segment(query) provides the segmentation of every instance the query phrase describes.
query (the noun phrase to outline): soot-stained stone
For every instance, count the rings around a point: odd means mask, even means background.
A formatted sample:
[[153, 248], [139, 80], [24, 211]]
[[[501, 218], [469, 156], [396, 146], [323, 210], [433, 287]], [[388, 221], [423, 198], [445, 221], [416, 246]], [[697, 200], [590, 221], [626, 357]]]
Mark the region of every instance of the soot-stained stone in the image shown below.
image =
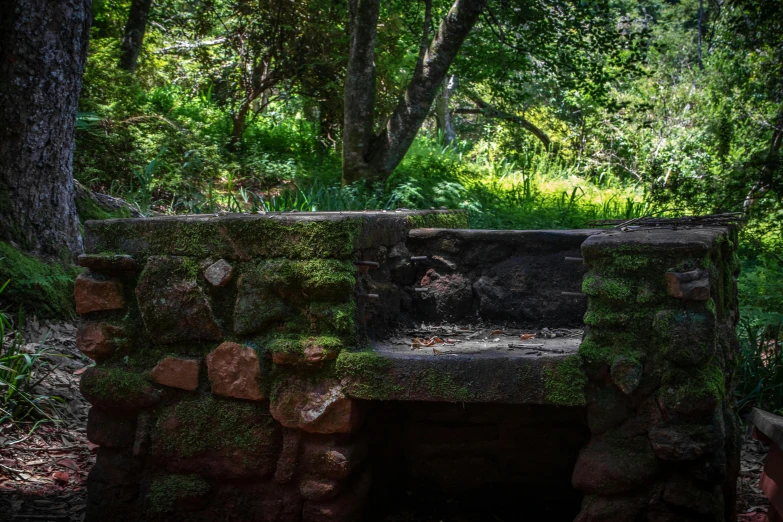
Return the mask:
[[208, 267], [204, 272], [204, 276], [210, 284], [216, 287], [223, 287], [231, 280], [233, 273], [233, 267], [222, 258]]
[[96, 361], [100, 361], [108, 358], [114, 353], [116, 349], [126, 344], [124, 337], [125, 332], [122, 328], [105, 322], [83, 321], [79, 324], [77, 332], [77, 347], [84, 355]]
[[715, 353], [717, 345], [717, 332], [714, 316], [710, 313], [695, 313], [679, 311], [663, 311], [656, 314], [653, 327], [662, 335], [666, 343], [666, 358], [680, 366], [687, 367], [699, 367], [711, 359]]
[[161, 361], [152, 369], [151, 374], [152, 379], [159, 384], [190, 391], [196, 390], [198, 386], [200, 363], [199, 359], [189, 359], [174, 357], [167, 357]]
[[140, 277], [136, 290], [136, 294], [140, 311], [147, 331], [153, 340], [160, 343], [170, 343], [192, 340], [220, 340], [223, 333], [216, 323], [209, 303], [203, 291], [195, 281], [196, 263], [181, 257], [152, 256], [148, 261]]
[[265, 398], [260, 386], [261, 371], [259, 358], [255, 349], [230, 342], [224, 342], [206, 356], [209, 380], [214, 394], [224, 396], [259, 401]]
[[428, 290], [421, 293], [417, 305], [427, 318], [434, 319], [458, 319], [466, 316], [471, 312], [473, 293], [470, 281], [465, 277], [458, 273], [443, 275], [430, 268], [422, 279], [421, 287]]
[[74, 289], [74, 295], [77, 313], [82, 314], [98, 311], [115, 310], [125, 308], [125, 302], [122, 285], [119, 281], [104, 279], [90, 273], [82, 273], [76, 278]]
[[270, 406], [271, 415], [285, 427], [301, 429], [313, 433], [349, 433], [357, 429], [363, 417], [358, 402], [345, 396], [339, 381], [333, 380], [324, 380], [314, 383], [302, 379], [292, 378], [279, 384]]

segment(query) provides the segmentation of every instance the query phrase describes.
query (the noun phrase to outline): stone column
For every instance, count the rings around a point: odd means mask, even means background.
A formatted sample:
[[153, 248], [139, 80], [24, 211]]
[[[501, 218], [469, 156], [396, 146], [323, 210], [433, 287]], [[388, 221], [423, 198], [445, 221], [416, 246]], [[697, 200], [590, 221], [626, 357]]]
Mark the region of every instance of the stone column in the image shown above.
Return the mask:
[[580, 454], [572, 479], [573, 486], [586, 493], [578, 522], [613, 521], [717, 521], [732, 520], [739, 453], [739, 428], [732, 396], [734, 361], [738, 347], [734, 331], [737, 318], [736, 287], [737, 263], [735, 231], [722, 228], [684, 230], [640, 230], [629, 232], [609, 232], [591, 236], [581, 248], [588, 271], [583, 282], [583, 291], [588, 294], [588, 309], [584, 319], [587, 328], [580, 350], [587, 373], [587, 420], [592, 438]]

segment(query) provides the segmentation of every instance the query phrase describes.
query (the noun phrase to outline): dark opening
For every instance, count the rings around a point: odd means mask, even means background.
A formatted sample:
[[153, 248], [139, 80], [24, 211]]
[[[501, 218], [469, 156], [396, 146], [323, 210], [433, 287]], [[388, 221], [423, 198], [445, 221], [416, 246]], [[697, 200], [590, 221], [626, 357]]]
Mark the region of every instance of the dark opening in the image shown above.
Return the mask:
[[571, 487], [571, 476], [579, 450], [588, 440], [589, 434], [584, 422], [584, 409], [534, 405], [484, 404], [482, 403], [389, 402], [375, 403], [368, 424], [373, 481], [366, 521], [451, 522], [506, 522], [528, 520], [573, 520], [579, 512], [582, 495]]

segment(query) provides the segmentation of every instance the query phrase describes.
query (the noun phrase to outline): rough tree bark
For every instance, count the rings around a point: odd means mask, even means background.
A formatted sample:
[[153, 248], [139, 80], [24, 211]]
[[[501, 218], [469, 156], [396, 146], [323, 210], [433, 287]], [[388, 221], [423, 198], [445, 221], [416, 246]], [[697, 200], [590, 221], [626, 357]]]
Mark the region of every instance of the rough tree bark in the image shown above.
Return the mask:
[[120, 68], [124, 69], [132, 73], [136, 68], [139, 55], [141, 51], [149, 13], [151, 8], [152, 0], [132, 0], [121, 46], [121, 52], [119, 64]]
[[436, 102], [436, 118], [438, 131], [442, 134], [445, 143], [453, 148], [456, 146], [456, 136], [453, 124], [452, 114], [449, 108], [450, 100], [456, 85], [456, 78], [453, 74], [444, 79], [442, 88]]
[[[446, 16], [441, 22], [437, 32], [420, 58], [407, 89], [379, 134], [373, 135], [375, 82], [374, 51], [380, 0], [350, 0], [350, 50], [345, 86], [345, 110], [343, 152], [343, 183], [348, 184], [358, 180], [381, 181], [388, 177], [404, 157], [428, 113], [450, 66], [476, 22], [487, 0], [456, 0]], [[425, 36], [430, 27], [425, 23]]]
[[87, 50], [91, 17], [91, 0], [6, 0], [0, 3], [0, 237], [14, 242], [24, 249], [38, 254], [70, 257], [82, 251], [79, 223], [74, 201], [74, 184], [72, 174], [75, 120]]

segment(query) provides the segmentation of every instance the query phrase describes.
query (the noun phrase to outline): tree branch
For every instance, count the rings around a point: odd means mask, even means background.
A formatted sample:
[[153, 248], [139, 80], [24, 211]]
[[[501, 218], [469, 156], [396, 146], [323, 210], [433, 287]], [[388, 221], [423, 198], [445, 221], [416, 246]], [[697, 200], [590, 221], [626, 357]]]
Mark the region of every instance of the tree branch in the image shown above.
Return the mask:
[[481, 114], [489, 118], [495, 118], [505, 120], [516, 124], [535, 135], [546, 149], [550, 151], [550, 147], [556, 148], [552, 143], [548, 135], [541, 129], [524, 117], [497, 109], [473, 93], [467, 92], [466, 95], [477, 107], [476, 109], [456, 109], [454, 113], [465, 114]]

